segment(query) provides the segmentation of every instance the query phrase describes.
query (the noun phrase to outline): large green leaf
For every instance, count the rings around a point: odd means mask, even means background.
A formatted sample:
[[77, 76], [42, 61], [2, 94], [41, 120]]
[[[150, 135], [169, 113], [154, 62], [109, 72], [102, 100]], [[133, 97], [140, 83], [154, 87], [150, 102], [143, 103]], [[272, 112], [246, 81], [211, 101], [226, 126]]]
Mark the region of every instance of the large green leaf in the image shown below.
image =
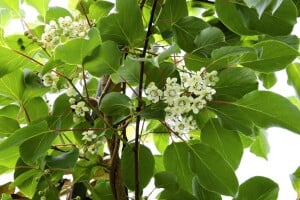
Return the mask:
[[110, 2], [106, 1], [99, 1], [92, 3], [89, 7], [89, 11], [88, 15], [89, 19], [95, 19], [96, 21], [96, 23], [103, 17], [108, 15], [110, 11], [114, 6], [114, 4]]
[[294, 105], [287, 99], [277, 94], [267, 91], [254, 91], [247, 94], [241, 99], [235, 102], [219, 101], [213, 101], [210, 105], [215, 111], [225, 124], [228, 127], [235, 130], [239, 130], [246, 134], [251, 134], [251, 127], [255, 124], [261, 127], [266, 128], [273, 126], [279, 126], [290, 130], [296, 133], [300, 133], [299, 118], [300, 120], [300, 112], [298, 108]]
[[214, 88], [216, 89], [216, 95], [215, 93], [214, 99], [221, 99], [223, 95], [224, 96], [229, 96], [234, 97], [238, 99], [250, 92], [257, 89], [258, 88], [258, 84], [257, 80], [256, 75], [253, 70], [245, 68], [237, 67], [232, 67], [224, 70], [220, 73], [218, 74], [219, 80]]
[[166, 0], [160, 9], [159, 18], [157, 22], [158, 26], [159, 27], [162, 34], [162, 35], [167, 37], [170, 36], [170, 33], [172, 25], [182, 18], [187, 16], [188, 15], [188, 11], [186, 1], [184, 0]]
[[206, 145], [202, 144], [195, 144], [190, 147], [189, 162], [191, 169], [199, 178], [199, 183], [207, 190], [226, 195], [234, 196], [238, 190], [238, 181], [236, 176], [232, 168], [224, 158], [212, 148]]
[[63, 95], [58, 96], [55, 101], [53, 105], [52, 115], [48, 118], [49, 127], [52, 129], [56, 129], [57, 127], [64, 128], [70, 128], [73, 124], [73, 115], [72, 111], [70, 107], [69, 98], [66, 94], [61, 94]]
[[91, 54], [92, 50], [99, 46], [101, 42], [100, 34], [98, 30], [99, 29], [93, 28], [88, 32], [89, 39], [77, 38], [70, 40], [65, 43], [60, 45], [55, 48], [54, 56], [56, 60], [61, 60], [69, 64], [82, 64], [84, 59]]
[[233, 200], [273, 200], [277, 199], [279, 188], [277, 184], [273, 181], [272, 180], [265, 177], [256, 176], [249, 179], [240, 185], [238, 196]]
[[130, 114], [130, 98], [127, 96], [123, 94], [116, 92], [111, 92], [104, 96], [104, 97], [101, 102], [100, 107], [101, 111], [106, 115], [114, 117], [115, 119], [119, 119], [126, 116]]
[[289, 83], [294, 87], [299, 97], [300, 97], [300, 63], [294, 63], [290, 65], [289, 65], [286, 70], [287, 71]]
[[66, 9], [61, 7], [50, 7], [47, 11], [45, 19], [46, 23], [48, 23], [52, 20], [56, 20], [55, 21], [59, 19], [59, 17], [71, 16], [70, 17], [73, 15]]
[[201, 135], [201, 141], [202, 141], [210, 146], [223, 156], [223, 158], [233, 167], [231, 168], [237, 169], [241, 160], [243, 153], [243, 145], [239, 136], [237, 133], [223, 128], [218, 120], [214, 119], [210, 119], [202, 130]]
[[284, 43], [278, 41], [272, 40], [267, 40], [269, 41], [264, 41], [256, 44], [253, 46], [257, 49], [261, 49], [261, 54], [257, 55], [253, 54], [245, 54], [241, 59], [240, 64], [260, 72], [268, 73], [280, 70], [284, 68], [289, 64], [299, 55], [298, 51]]
[[[140, 145], [139, 148], [138, 156], [139, 162], [139, 180], [140, 186], [141, 188], [145, 188], [148, 184], [154, 172], [154, 158], [150, 150], [146, 146]], [[134, 167], [134, 147], [131, 145], [127, 145], [123, 151], [121, 161], [121, 167], [124, 180], [124, 182], [126, 185], [130, 190], [134, 190], [135, 181], [134, 176], [135, 178]]]
[[263, 158], [267, 159], [267, 156], [269, 152], [270, 148], [267, 138], [266, 132], [262, 130], [258, 129], [257, 131], [256, 129], [256, 135], [255, 140], [252, 144], [250, 148], [250, 151], [256, 155]]
[[20, 128], [19, 125], [19, 123], [14, 119], [3, 116], [0, 116], [0, 137], [4, 136], [8, 136], [15, 131]]
[[76, 148], [74, 148], [69, 151], [65, 152], [64, 152], [58, 155], [50, 155], [45, 157], [46, 165], [50, 168], [68, 169], [73, 168], [75, 165], [79, 155], [79, 150]]
[[138, 83], [140, 78], [140, 62], [136, 60], [129, 56], [127, 56], [125, 61], [123, 65], [119, 68], [115, 75], [114, 80], [113, 78], [114, 83], [125, 82], [129, 83], [130, 84]]
[[31, 121], [32, 121], [45, 118], [48, 116], [49, 112], [49, 108], [47, 104], [42, 97], [36, 97], [34, 98], [29, 100], [24, 106], [26, 109], [26, 111]]
[[199, 18], [191, 16], [187, 16], [187, 17], [182, 18], [176, 22], [176, 20], [172, 27], [175, 35], [175, 40], [179, 47], [187, 52], [190, 52], [197, 48], [197, 47], [194, 41], [195, 41], [196, 36], [203, 30], [209, 26], [206, 22]]
[[182, 199], [187, 200], [196, 200], [196, 198], [190, 193], [184, 190], [180, 189], [179, 190], [174, 192], [175, 191], [164, 190], [160, 195], [158, 199], [161, 200], [184, 200]]
[[155, 181], [154, 183], [156, 188], [165, 188], [167, 190], [173, 191], [177, 191], [179, 189], [179, 185], [177, 179], [177, 178], [174, 174], [167, 171], [163, 171], [163, 172], [156, 173], [154, 176]]
[[45, 156], [52, 143], [57, 136], [57, 134], [53, 132], [47, 132], [42, 134], [41, 134], [28, 139], [22, 143], [19, 147], [20, 155], [23, 161], [27, 164], [32, 165], [36, 165], [37, 160], [43, 156]]
[[12, 1], [8, 0], [1, 0], [0, 5], [2, 7], [4, 7], [10, 9], [15, 12], [18, 13], [19, 13], [20, 5], [20, 4], [19, 0]]
[[0, 77], [4, 76], [4, 75], [14, 71], [19, 68], [24, 67], [32, 68], [34, 66], [41, 66], [36, 63], [30, 60], [21, 54], [17, 51], [9, 48], [8, 47], [0, 46], [0, 56], [1, 54], [0, 61], [1, 65], [0, 70]]
[[84, 64], [86, 69], [90, 73], [95, 76], [100, 77], [107, 74], [111, 74], [117, 71], [120, 66], [121, 53], [116, 43], [112, 41], [106, 41], [99, 47], [95, 49], [91, 56], [86, 59]]
[[38, 0], [40, 1], [32, 0], [26, 0], [26, 2], [27, 4], [32, 6], [33, 7], [43, 16], [45, 16], [47, 11], [49, 7], [48, 6], [49, 0]]
[[167, 147], [163, 155], [163, 161], [166, 171], [171, 172], [175, 175], [177, 176], [178, 184], [179, 182], [180, 188], [181, 188], [187, 191], [192, 192], [192, 179], [194, 175], [189, 166], [187, 163], [189, 162], [188, 155], [189, 150], [187, 145], [183, 143], [173, 143]]
[[216, 0], [216, 10], [219, 17], [222, 22], [230, 29], [234, 32], [243, 35], [256, 35], [262, 33], [273, 35], [287, 35], [292, 31], [293, 27], [296, 22], [297, 14], [297, 10], [292, 0], [288, 0], [284, 1], [278, 6], [273, 6], [273, 9], [267, 10], [259, 16], [254, 8], [250, 8], [235, 1], [230, 1]]
[[198, 177], [194, 177], [193, 180], [193, 193], [195, 197], [196, 195], [197, 200], [220, 200], [222, 199], [220, 195], [218, 194], [207, 190], [200, 185], [200, 182]]
[[121, 0], [117, 0], [116, 5], [117, 13], [110, 14], [109, 16], [105, 17], [100, 20], [99, 28], [100, 30], [101, 36], [104, 41], [109, 40], [115, 41], [117, 43], [123, 45], [127, 45], [134, 46], [143, 44], [145, 37], [145, 33], [143, 25], [141, 12], [139, 8], [136, 0], [129, 0], [125, 1]]
[[114, 197], [110, 187], [109, 181], [102, 180], [98, 180], [96, 185], [91, 192], [92, 192], [92, 195], [93, 199], [110, 200], [114, 200]]
[[17, 130], [1, 143], [0, 144], [0, 151], [6, 150], [5, 149], [13, 146], [17, 146], [24, 142], [25, 141], [30, 139], [36, 136], [45, 134], [50, 132], [46, 121], [42, 121], [40, 122], [34, 123], [27, 126], [23, 128]]
[[13, 171], [15, 168], [16, 163], [19, 157], [19, 151], [18, 147], [10, 147], [5, 149], [1, 151], [0, 152], [0, 174], [7, 172]]
[[225, 36], [221, 30], [215, 27], [208, 27], [204, 29], [195, 37], [194, 44], [195, 42], [197, 48], [193, 51], [197, 54], [199, 54], [207, 57], [210, 56], [210, 55], [212, 51], [213, 50], [219, 47], [224, 46], [225, 42]]
[[[17, 101], [21, 100], [23, 95], [24, 89], [25, 88], [24, 86], [23, 73], [19, 70], [17, 70], [13, 73], [11, 73], [4, 76], [0, 78], [0, 83], [1, 85], [0, 90], [0, 94], [4, 96], [8, 97], [16, 101]], [[1, 67], [0, 67], [1, 70], [3, 68]]]

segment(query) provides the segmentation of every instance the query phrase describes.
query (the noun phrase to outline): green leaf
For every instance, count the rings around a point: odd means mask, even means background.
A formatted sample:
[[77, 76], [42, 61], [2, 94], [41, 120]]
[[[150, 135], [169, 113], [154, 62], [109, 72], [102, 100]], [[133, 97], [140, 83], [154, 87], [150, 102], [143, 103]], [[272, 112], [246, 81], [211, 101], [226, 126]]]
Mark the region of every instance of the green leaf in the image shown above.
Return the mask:
[[[135, 83], [139, 83], [140, 75], [140, 62], [129, 56], [127, 56], [125, 61], [123, 65], [119, 68], [115, 75], [115, 77], [113, 80], [114, 83], [125, 82], [130, 83], [131, 85]], [[116, 79], [117, 77], [117, 81]]]
[[35, 136], [24, 141], [19, 147], [20, 155], [23, 161], [27, 164], [32, 165], [36, 165], [37, 160], [42, 157], [45, 156], [55, 138], [57, 137], [57, 134], [53, 132], [46, 132], [46, 133]]
[[177, 182], [177, 177], [173, 174], [169, 172], [165, 171], [157, 173], [154, 176], [155, 181], [154, 183], [156, 188], [163, 188], [167, 190], [176, 191], [179, 189], [178, 180]]
[[124, 117], [130, 114], [130, 98], [127, 96], [123, 94], [116, 92], [111, 92], [104, 96], [100, 105], [100, 110], [106, 115], [114, 117], [115, 119], [119, 119]]
[[13, 146], [17, 146], [24, 142], [25, 141], [30, 139], [36, 136], [45, 134], [49, 132], [50, 132], [46, 121], [40, 121], [42, 122], [33, 123], [23, 128], [17, 130], [6, 139], [2, 142], [0, 144], [0, 151], [6, 150], [5, 149]]
[[19, 11], [20, 7], [19, 9], [20, 4], [19, 0], [14, 1], [6, 0], [1, 0], [0, 5], [2, 7], [4, 7], [9, 9], [13, 11], [14, 11], [14, 12], [19, 14]]
[[76, 148], [72, 148], [70, 151], [64, 152], [58, 155], [54, 155], [48, 156], [45, 157], [46, 165], [50, 168], [69, 169], [73, 168], [75, 165], [78, 159], [79, 154], [79, 150]]
[[267, 161], [267, 156], [269, 152], [270, 148], [267, 138], [266, 132], [260, 129], [259, 128], [256, 132], [256, 135], [255, 140], [252, 144], [250, 148], [250, 152], [254, 153], [255, 155], [266, 159]]
[[233, 200], [272, 200], [277, 199], [279, 188], [277, 184], [278, 183], [276, 183], [270, 179], [269, 179], [265, 177], [257, 176], [249, 179], [240, 185], [238, 196]]
[[88, 15], [89, 19], [95, 19], [96, 21], [96, 23], [102, 18], [105, 16], [107, 16], [111, 10], [114, 6], [114, 4], [110, 2], [106, 1], [98, 1], [93, 3], [89, 6], [89, 10]]
[[300, 74], [300, 63], [293, 63], [289, 65], [286, 70], [288, 77], [289, 83], [293, 86], [296, 91], [298, 95], [299, 98], [300, 96], [300, 78], [299, 80]]
[[19, 151], [18, 147], [9, 147], [1, 151], [0, 152], [0, 174], [1, 174], [12, 171], [16, 168], [15, 167], [16, 163], [19, 157]]
[[195, 42], [197, 48], [194, 50], [195, 54], [198, 54], [206, 56], [210, 56], [211, 51], [219, 47], [224, 45], [225, 40], [225, 36], [221, 30], [215, 27], [208, 27], [204, 29], [195, 37], [194, 44]]
[[[174, 33], [176, 42], [180, 48], [187, 52], [190, 52], [197, 48], [197, 47], [194, 41], [195, 41], [196, 36], [203, 30], [209, 26], [206, 22], [199, 18], [191, 16], [187, 16], [187, 17], [182, 18], [175, 23], [171, 23], [174, 25], [172, 26]], [[180, 13], [182, 12], [181, 10]]]
[[49, 108], [47, 104], [42, 97], [36, 97], [34, 98], [29, 100], [24, 106], [26, 109], [26, 111], [31, 121], [36, 121], [34, 120], [42, 119], [47, 117], [49, 113]]
[[279, 7], [273, 4], [273, 9], [265, 11], [261, 16], [257, 15], [257, 11], [246, 6], [242, 5], [235, 1], [230, 1], [216, 0], [216, 8], [217, 14], [222, 22], [232, 31], [238, 34], [243, 35], [257, 35], [261, 33], [272, 35], [288, 35], [292, 31], [293, 27], [296, 22], [297, 14], [297, 10], [292, 0], [287, 0], [282, 2]]
[[[24, 87], [23, 73], [19, 70], [18, 70], [13, 73], [8, 74], [0, 78], [0, 86], [1, 84], [0, 90], [0, 94], [2, 95], [10, 98], [17, 101], [21, 100], [23, 95]], [[1, 60], [0, 63], [2, 63]], [[2, 64], [2, 66], [1, 69], [3, 66]]]
[[197, 200], [220, 200], [222, 199], [220, 195], [218, 194], [207, 190], [201, 186], [200, 182], [198, 177], [194, 177], [193, 180], [193, 193], [195, 197], [196, 195]]
[[300, 191], [300, 167], [298, 167], [294, 173], [290, 175], [290, 179], [292, 183], [294, 189], [297, 193], [299, 197]]
[[[0, 46], [0, 55], [2, 55], [0, 59], [1, 66], [0, 71], [0, 77], [4, 77], [3, 76], [16, 70], [19, 68], [29, 66], [33, 67], [38, 65], [35, 62], [34, 64], [26, 58], [17, 53], [13, 50], [6, 47]], [[38, 66], [40, 66], [39, 64]]]
[[264, 41], [256, 44], [253, 46], [257, 49], [261, 49], [261, 51], [262, 51], [260, 55], [248, 54], [244, 55], [241, 59], [240, 64], [260, 72], [268, 73], [280, 70], [284, 68], [289, 64], [299, 55], [298, 51], [291, 47], [281, 42], [273, 40], [267, 40], [269, 41]]
[[162, 200], [184, 200], [182, 199], [187, 200], [196, 200], [196, 199], [193, 195], [188, 192], [184, 190], [181, 189], [176, 192], [167, 190], [165, 190], [160, 194], [159, 199]]
[[92, 191], [92, 195], [93, 199], [110, 200], [114, 200], [114, 199], [113, 195], [111, 191], [110, 184], [108, 181], [102, 180], [98, 180], [96, 185], [93, 189]]
[[259, 79], [263, 82], [263, 86], [267, 89], [270, 89], [271, 88], [276, 84], [277, 80], [275, 73], [260, 73], [259, 75]]
[[[242, 127], [250, 127], [253, 123], [263, 128], [267, 128], [273, 126], [279, 126], [290, 130], [296, 133], [300, 133], [300, 129], [298, 120], [300, 117], [300, 112], [298, 108], [294, 105], [287, 99], [277, 94], [267, 91], [254, 91], [247, 94], [241, 99], [235, 102], [213, 102], [209, 105], [215, 110], [218, 115], [227, 126], [229, 126], [235, 130], [240, 130], [247, 135], [247, 130]], [[242, 126], [243, 123], [249, 126]]]
[[17, 186], [23, 194], [30, 198], [32, 198], [36, 190], [39, 180], [42, 175], [42, 171], [39, 169], [33, 169], [31, 168], [33, 167], [29, 166], [20, 159], [19, 159], [16, 164], [15, 170], [14, 173], [14, 181], [12, 185], [13, 186]]
[[68, 16], [72, 17], [72, 15], [67, 9], [60, 7], [50, 7], [47, 11], [46, 13], [45, 22], [48, 23], [52, 20], [56, 20], [55, 21], [59, 19], [59, 17], [63, 17]]
[[[55, 48], [54, 52], [54, 56], [56, 60], [61, 60], [69, 64], [82, 64], [85, 58], [90, 55], [93, 50], [98, 46], [100, 45], [101, 41], [100, 35], [99, 31], [95, 28], [90, 29], [90, 30], [88, 34], [89, 38], [88, 39], [78, 38], [72, 39], [63, 44], [60, 45]], [[72, 54], [69, 53], [72, 52]]]
[[8, 136], [15, 131], [20, 128], [19, 125], [19, 123], [14, 119], [3, 116], [0, 116], [0, 137], [7, 136]]
[[100, 77], [104, 75], [111, 74], [117, 71], [120, 65], [121, 53], [116, 43], [112, 41], [106, 41], [99, 47], [95, 49], [91, 56], [86, 59], [84, 63], [86, 70], [88, 70], [91, 74], [95, 76]]
[[[154, 171], [154, 158], [151, 152], [146, 146], [140, 145], [138, 155], [139, 153], [139, 180], [140, 186], [141, 188], [145, 188], [148, 184], [153, 175]], [[134, 185], [135, 181], [134, 180], [135, 175], [134, 174], [134, 147], [130, 145], [127, 145], [123, 151], [121, 159], [121, 168], [124, 180], [124, 182], [126, 185], [130, 190], [134, 190]]]
[[237, 169], [240, 163], [243, 153], [243, 145], [239, 136], [238, 133], [225, 129], [221, 126], [220, 122], [216, 119], [210, 119], [202, 130], [201, 137], [201, 141], [206, 144], [213, 148], [219, 153], [220, 153], [227, 162], [231, 165], [233, 169]]
[[185, 0], [165, 0], [164, 3], [157, 11], [161, 9], [159, 17], [157, 23], [163, 36], [168, 36], [171, 30], [172, 25], [182, 18], [187, 16], [188, 14], [188, 10], [187, 5]]
[[90, 161], [84, 160], [79, 160], [76, 164], [73, 171], [73, 175], [74, 181], [75, 183], [79, 182], [88, 181], [92, 178], [93, 178], [93, 173], [96, 168], [99, 167], [98, 162], [95, 160], [88, 160]]
[[173, 143], [167, 147], [163, 155], [163, 161], [165, 168], [165, 170], [172, 173], [177, 176], [177, 179], [181, 189], [191, 192], [192, 190], [192, 179], [194, 175], [189, 166], [187, 163], [189, 162], [188, 154], [189, 150], [187, 145], [183, 143]]
[[167, 104], [161, 101], [158, 102], [153, 104], [151, 104], [143, 109], [140, 113], [141, 117], [148, 119], [153, 119], [164, 120], [165, 118], [165, 113], [164, 109], [166, 108]]
[[117, 43], [122, 45], [137, 46], [143, 44], [145, 37], [145, 33], [143, 25], [142, 16], [136, 0], [127, 0], [126, 2], [122, 0], [117, 0], [116, 5], [117, 13], [110, 14], [109, 16], [105, 17], [100, 20], [99, 29], [100, 29], [101, 37], [104, 41], [109, 40], [115, 41]]
[[233, 170], [226, 160], [223, 159], [221, 155], [212, 148], [206, 145], [202, 144], [195, 144], [190, 147], [190, 153], [189, 162], [191, 169], [199, 178], [199, 183], [205, 188], [210, 191], [213, 191], [221, 194], [233, 196], [237, 193], [238, 189], [238, 181], [236, 176]]
[[216, 96], [215, 94], [214, 99], [221, 99], [223, 95], [227, 96], [230, 96], [238, 99], [250, 92], [257, 89], [258, 88], [258, 84], [257, 80], [256, 75], [253, 70], [245, 68], [237, 67], [233, 67], [225, 69], [218, 74], [219, 80], [217, 83], [214, 87], [216, 91]]
[[160, 121], [156, 120], [151, 120], [147, 126], [146, 130], [147, 132], [147, 134], [151, 133], [153, 138], [154, 144], [155, 146], [160, 153], [163, 153], [167, 146], [168, 146], [170, 137], [167, 129], [164, 125], [162, 125]]
[[263, 13], [266, 9], [271, 3], [273, 0], [258, 1], [248, 0], [243, 0], [249, 8], [255, 8], [258, 15], [259, 15], [259, 19]]
[[53, 105], [52, 115], [48, 118], [49, 127], [52, 129], [56, 129], [59, 124], [60, 129], [61, 128], [70, 128], [73, 124], [73, 115], [72, 111], [70, 107], [69, 98], [66, 94], [63, 94], [56, 98], [56, 99]]
[[43, 16], [45, 16], [48, 9], [49, 0], [44, 0], [40, 1], [40, 0], [39, 1], [33, 0], [26, 0], [26, 2], [27, 4], [32, 6], [33, 7]]

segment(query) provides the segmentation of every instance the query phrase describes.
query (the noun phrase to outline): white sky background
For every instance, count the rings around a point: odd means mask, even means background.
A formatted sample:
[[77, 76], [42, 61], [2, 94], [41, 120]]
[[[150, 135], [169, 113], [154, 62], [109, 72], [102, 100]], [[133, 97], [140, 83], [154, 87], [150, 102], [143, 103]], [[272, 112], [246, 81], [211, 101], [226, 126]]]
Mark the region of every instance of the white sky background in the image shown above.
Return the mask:
[[[242, 183], [246, 180], [254, 176], [264, 176], [270, 178], [279, 184], [280, 190], [278, 200], [295, 200], [297, 197], [296, 193], [293, 189], [289, 177], [300, 165], [300, 135], [291, 132], [280, 128], [271, 128], [267, 130], [269, 143], [271, 148], [267, 160], [260, 158], [249, 152], [249, 148], [244, 150], [244, 154], [240, 166], [236, 172], [240, 183]], [[277, 73], [277, 83], [271, 90], [286, 97], [295, 96], [295, 92], [293, 88], [287, 85], [287, 77], [285, 71], [281, 71]], [[8, 174], [0, 176], [0, 185], [1, 185], [13, 179], [12, 174]], [[60, 6], [67, 7], [67, 1], [57, 0], [52, 0], [50, 6]], [[300, 37], [300, 21], [298, 18], [298, 23], [292, 33]], [[7, 32], [15, 31], [16, 26], [15, 24], [8, 28]], [[227, 200], [232, 199], [232, 197], [223, 197], [223, 200]], [[16, 30], [20, 32], [24, 30]]]

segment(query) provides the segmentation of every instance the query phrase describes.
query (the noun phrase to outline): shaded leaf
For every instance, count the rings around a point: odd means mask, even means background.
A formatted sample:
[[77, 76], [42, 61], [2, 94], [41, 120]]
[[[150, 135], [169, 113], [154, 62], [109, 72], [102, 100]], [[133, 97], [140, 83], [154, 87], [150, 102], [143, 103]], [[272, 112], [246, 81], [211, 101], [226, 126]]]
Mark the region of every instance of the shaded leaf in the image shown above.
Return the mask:
[[193, 180], [193, 195], [196, 196], [197, 200], [220, 200], [222, 199], [220, 195], [218, 194], [207, 190], [200, 185], [199, 179], [198, 177], [194, 177]]
[[[146, 146], [140, 145], [139, 148], [139, 180], [140, 186], [141, 188], [145, 188], [148, 184], [153, 175], [154, 171], [154, 158], [151, 152]], [[130, 145], [127, 145], [123, 151], [121, 159], [121, 168], [124, 180], [124, 182], [126, 185], [130, 190], [134, 190], [134, 183], [135, 183], [134, 179], [135, 175], [134, 170], [134, 147]]]
[[267, 200], [272, 200], [277, 199], [279, 190], [279, 187], [277, 183], [268, 178], [259, 176], [257, 176], [249, 179], [240, 185], [238, 196], [233, 200], [262, 200], [260, 199]]
[[199, 178], [199, 183], [205, 188], [210, 191], [214, 191], [214, 192], [226, 195], [235, 196], [238, 190], [238, 181], [236, 176], [233, 170], [226, 160], [223, 159], [221, 155], [212, 148], [206, 145], [202, 144], [195, 144], [189, 149], [190, 153], [189, 163], [192, 170]]
[[223, 158], [233, 167], [231, 168], [237, 169], [240, 163], [243, 153], [243, 146], [240, 138], [238, 134], [237, 133], [223, 128], [219, 121], [215, 119], [210, 119], [206, 124], [202, 130], [201, 136], [201, 140], [202, 142], [207, 144], [214, 149], [223, 156]]
[[255, 139], [250, 148], [250, 152], [254, 153], [255, 155], [266, 159], [267, 161], [267, 156], [270, 150], [270, 147], [267, 138], [266, 132], [260, 129], [256, 130], [256, 135]]
[[176, 191], [180, 188], [179, 187], [177, 180], [177, 177], [173, 174], [167, 171], [163, 171], [163, 172], [156, 173], [154, 176], [155, 181], [154, 183], [156, 188], [163, 188], [167, 190]]
[[51, 168], [68, 169], [73, 168], [75, 165], [78, 159], [79, 154], [79, 150], [76, 148], [72, 148], [70, 151], [64, 152], [58, 155], [49, 155], [45, 157], [46, 165]]
[[260, 73], [259, 75], [259, 79], [263, 82], [263, 86], [267, 89], [270, 89], [271, 88], [276, 84], [277, 80], [275, 73]]

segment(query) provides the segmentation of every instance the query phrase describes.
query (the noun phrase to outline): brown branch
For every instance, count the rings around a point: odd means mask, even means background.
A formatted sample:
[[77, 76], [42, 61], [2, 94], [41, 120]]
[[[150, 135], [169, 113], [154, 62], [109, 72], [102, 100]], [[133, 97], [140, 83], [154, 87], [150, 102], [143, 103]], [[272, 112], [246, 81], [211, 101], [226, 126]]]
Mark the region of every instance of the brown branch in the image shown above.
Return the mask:
[[31, 121], [29, 114], [23, 102], [21, 100], [20, 104], [25, 114], [26, 119], [27, 123], [30, 123]]
[[44, 64], [38, 61], [31, 57], [26, 55], [27, 54], [23, 54], [23, 53], [18, 51], [14, 49], [9, 49], [12, 51], [30, 60], [33, 62], [34, 62], [39, 65], [42, 66], [44, 66]]
[[89, 26], [90, 27], [92, 27], [92, 24], [91, 24], [89, 19], [87, 15], [87, 13], [83, 5], [81, 0], [80, 1], [79, 3], [83, 13], [86, 19]]

